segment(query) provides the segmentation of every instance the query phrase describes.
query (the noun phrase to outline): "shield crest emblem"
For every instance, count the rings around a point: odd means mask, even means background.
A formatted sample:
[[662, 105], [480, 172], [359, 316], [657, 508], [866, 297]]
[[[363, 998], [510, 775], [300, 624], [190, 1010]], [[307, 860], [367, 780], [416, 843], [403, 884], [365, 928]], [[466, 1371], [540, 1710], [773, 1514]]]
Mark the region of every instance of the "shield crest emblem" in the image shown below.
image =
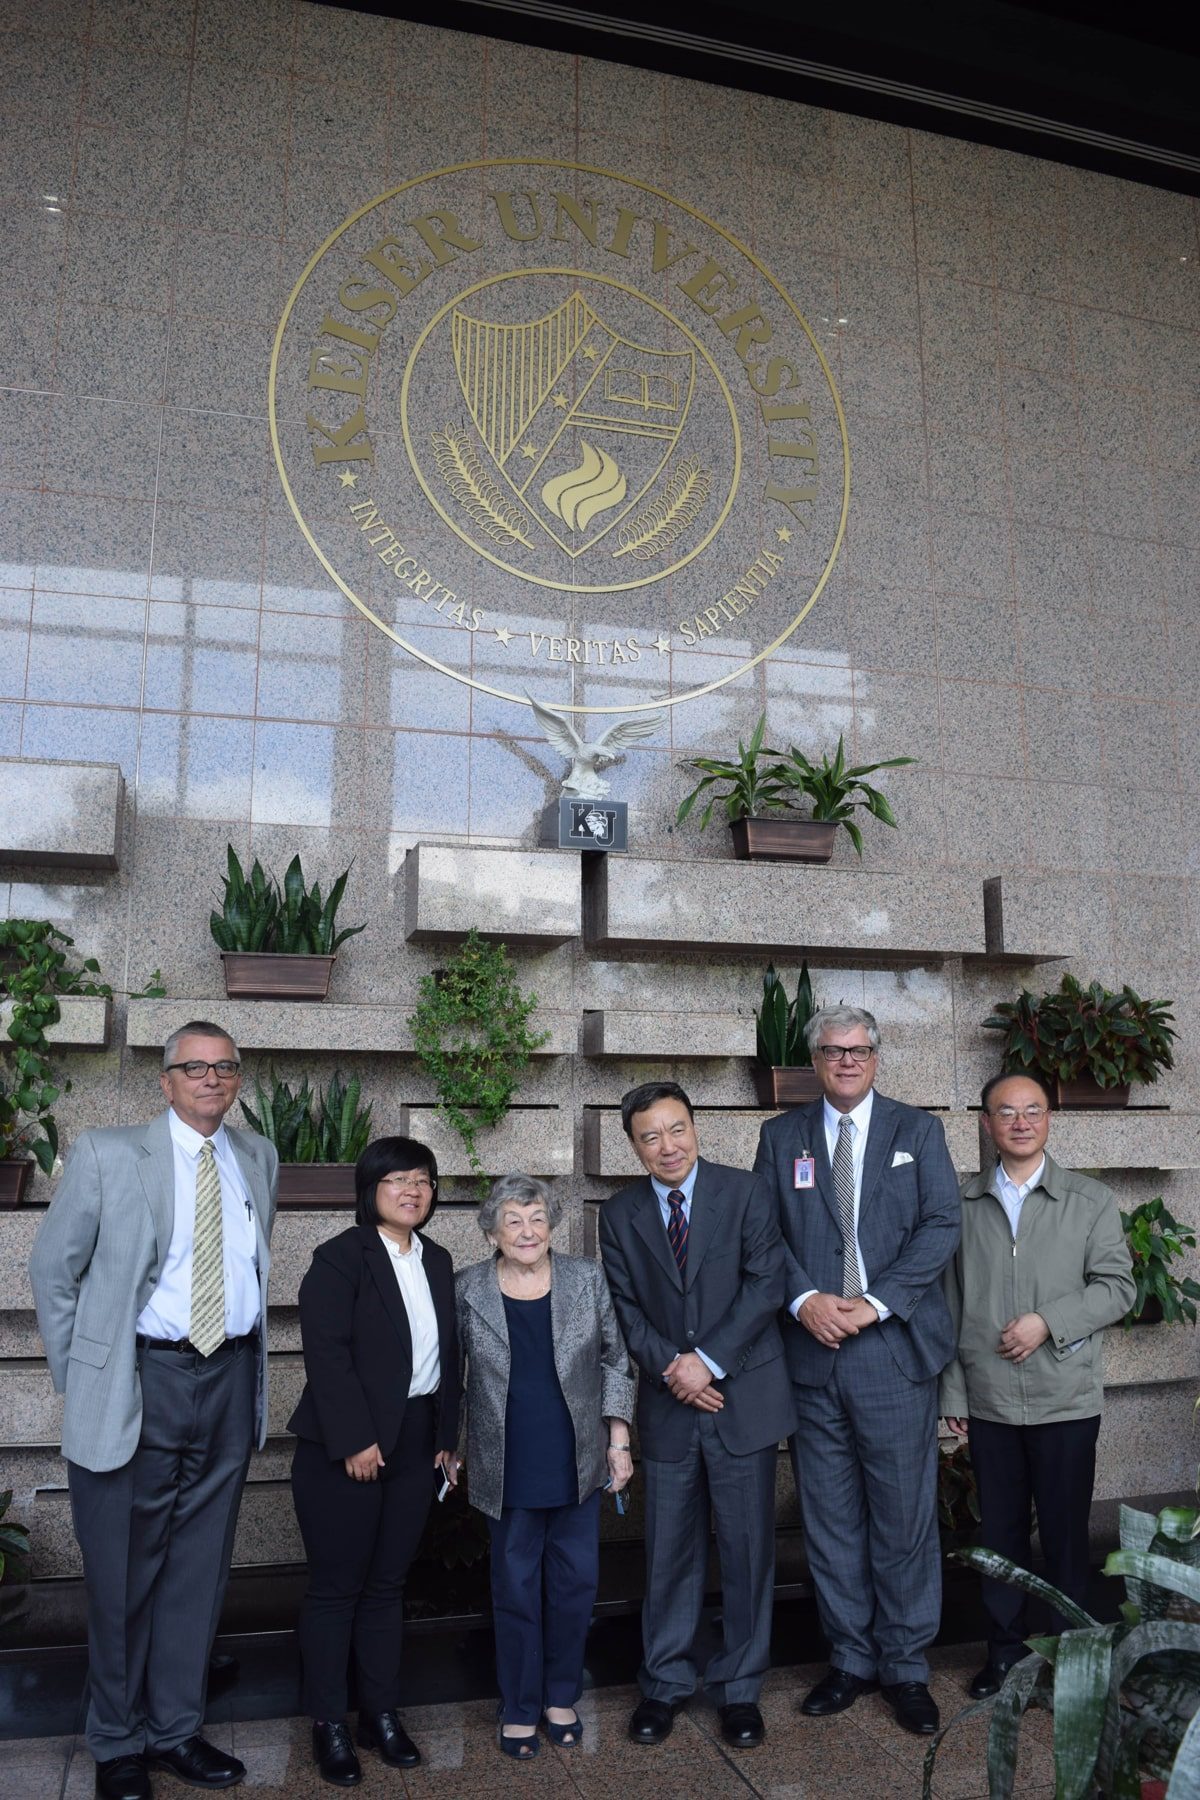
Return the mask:
[[639, 344], [606, 325], [578, 290], [556, 308], [528, 324], [496, 323], [454, 309], [450, 342], [463, 399], [492, 465], [549, 538], [572, 559], [583, 555], [614, 529], [652, 487], [678, 443], [691, 406], [696, 382], [695, 351], [680, 332], [680, 348], [663, 349]]

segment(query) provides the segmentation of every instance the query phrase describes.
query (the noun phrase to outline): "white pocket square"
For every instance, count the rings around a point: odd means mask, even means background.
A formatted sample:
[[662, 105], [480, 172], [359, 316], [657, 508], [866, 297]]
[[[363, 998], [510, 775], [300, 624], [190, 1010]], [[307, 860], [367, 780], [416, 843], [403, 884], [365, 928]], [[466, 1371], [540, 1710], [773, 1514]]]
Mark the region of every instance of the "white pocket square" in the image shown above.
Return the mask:
[[913, 1158], [910, 1153], [901, 1150], [894, 1153], [891, 1168], [913, 1163]]

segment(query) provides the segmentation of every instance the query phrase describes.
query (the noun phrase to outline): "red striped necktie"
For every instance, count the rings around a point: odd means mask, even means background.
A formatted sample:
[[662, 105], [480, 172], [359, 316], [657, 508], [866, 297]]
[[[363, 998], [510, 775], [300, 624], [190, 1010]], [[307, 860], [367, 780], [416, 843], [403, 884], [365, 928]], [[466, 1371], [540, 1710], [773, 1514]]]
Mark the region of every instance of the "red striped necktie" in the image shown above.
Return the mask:
[[673, 1190], [668, 1195], [669, 1216], [667, 1224], [667, 1235], [681, 1278], [686, 1276], [688, 1229], [688, 1220], [684, 1210], [684, 1194], [678, 1190]]

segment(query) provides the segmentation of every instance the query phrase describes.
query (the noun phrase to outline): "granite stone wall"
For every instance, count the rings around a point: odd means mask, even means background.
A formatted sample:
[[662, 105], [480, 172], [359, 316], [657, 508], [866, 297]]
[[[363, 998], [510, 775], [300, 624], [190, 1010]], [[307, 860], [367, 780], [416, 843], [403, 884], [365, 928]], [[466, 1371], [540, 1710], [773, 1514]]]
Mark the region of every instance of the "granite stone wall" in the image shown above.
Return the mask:
[[[769, 954], [792, 980], [807, 950], [819, 994], [871, 1007], [884, 1030], [883, 1091], [942, 1111], [959, 1166], [976, 1167], [974, 1102], [997, 1057], [980, 1023], [995, 1000], [1064, 969], [1173, 999], [1183, 1040], [1177, 1067], [1122, 1120], [1061, 1119], [1051, 1139], [1069, 1161], [1105, 1170], [1127, 1205], [1160, 1191], [1180, 1217], [1200, 1222], [1200, 1071], [1191, 1050], [1200, 1009], [1200, 863], [1190, 810], [1200, 782], [1200, 241], [1195, 200], [1036, 160], [786, 102], [291, 0], [25, 1], [2, 16], [7, 119], [0, 185], [0, 754], [22, 768], [103, 763], [123, 775], [116, 869], [79, 864], [98, 820], [70, 809], [0, 843], [0, 914], [50, 917], [126, 991], [162, 967], [167, 1002], [116, 1000], [105, 1047], [63, 1049], [62, 1131], [146, 1117], [159, 1105], [154, 1048], [169, 1014], [224, 1013], [219, 959], [206, 927], [228, 844], [280, 871], [296, 850], [323, 884], [352, 863], [345, 921], [368, 921], [338, 960], [328, 1007], [237, 1014], [250, 1071], [361, 1073], [379, 1123], [440, 1131], [404, 1025], [421, 978], [472, 923], [504, 936], [554, 1035], [532, 1065], [493, 1161], [552, 1174], [568, 1206], [560, 1237], [577, 1252], [594, 1248], [594, 1213], [626, 1168], [613, 1108], [632, 1082], [671, 1074], [694, 1094], [707, 1153], [744, 1161], [757, 1134], [748, 1024]], [[505, 155], [595, 165], [661, 188], [735, 233], [789, 290], [827, 361], [844, 407], [852, 467], [846, 537], [819, 599], [786, 643], [752, 667], [733, 630], [604, 673], [567, 669], [544, 697], [629, 708], [691, 691], [608, 777], [631, 809], [632, 855], [606, 872], [538, 847], [539, 820], [566, 768], [525, 708], [488, 691], [512, 680], [504, 642], [430, 617], [407, 632], [415, 648], [477, 684], [436, 672], [356, 611], [302, 538], [272, 458], [266, 389], [273, 337], [291, 289], [325, 236], [370, 198], [424, 170]], [[828, 871], [735, 866], [723, 828], [675, 827], [687, 756], [725, 748], [765, 710], [772, 739], [918, 761], [886, 778], [901, 828], [868, 824], [862, 864], [844, 838]], [[34, 1531], [38, 1574], [74, 1568], [56, 1423], [23, 1269], [49, 1184], [37, 1177], [28, 1209], [0, 1216], [0, 1482]], [[1099, 1494], [1139, 1493], [1192, 1484], [1196, 1348], [1190, 1330], [1112, 1332]], [[276, 1238], [274, 1438], [255, 1465], [238, 1540], [239, 1563], [295, 1553], [282, 1422], [299, 1380], [294, 1294], [311, 1248], [341, 1217], [284, 1216]], [[462, 1262], [479, 1249], [461, 1181], [434, 1227]], [[476, 596], [491, 606], [500, 582], [481, 562]]]

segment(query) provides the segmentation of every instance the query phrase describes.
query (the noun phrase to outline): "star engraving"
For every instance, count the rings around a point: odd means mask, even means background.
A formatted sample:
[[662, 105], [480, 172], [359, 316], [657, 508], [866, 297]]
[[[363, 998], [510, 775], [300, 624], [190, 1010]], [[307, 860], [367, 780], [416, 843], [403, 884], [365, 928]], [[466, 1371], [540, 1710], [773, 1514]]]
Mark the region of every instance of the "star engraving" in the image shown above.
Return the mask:
[[498, 641], [507, 647], [513, 634], [508, 628], [502, 626], [495, 629], [494, 635]]
[[785, 544], [790, 542], [793, 534], [789, 528], [785, 526], [778, 527], [776, 533], [777, 538], [780, 542]]
[[553, 397], [553, 403], [557, 409], [565, 409], [569, 403], [566, 395], [561, 392], [557, 392]]
[[599, 353], [595, 347], [585, 347], [582, 353], [585, 359], [591, 362], [596, 360]]
[[528, 442], [522, 446], [522, 455], [530, 460], [536, 460], [539, 453], [537, 447], [532, 442]]
[[347, 470], [341, 473], [338, 479], [340, 484], [344, 488], [350, 488], [356, 485], [357, 477], [357, 473]]
[[667, 637], [660, 635], [655, 642], [655, 646], [660, 655], [665, 655], [668, 651], [670, 647], [670, 643]]

